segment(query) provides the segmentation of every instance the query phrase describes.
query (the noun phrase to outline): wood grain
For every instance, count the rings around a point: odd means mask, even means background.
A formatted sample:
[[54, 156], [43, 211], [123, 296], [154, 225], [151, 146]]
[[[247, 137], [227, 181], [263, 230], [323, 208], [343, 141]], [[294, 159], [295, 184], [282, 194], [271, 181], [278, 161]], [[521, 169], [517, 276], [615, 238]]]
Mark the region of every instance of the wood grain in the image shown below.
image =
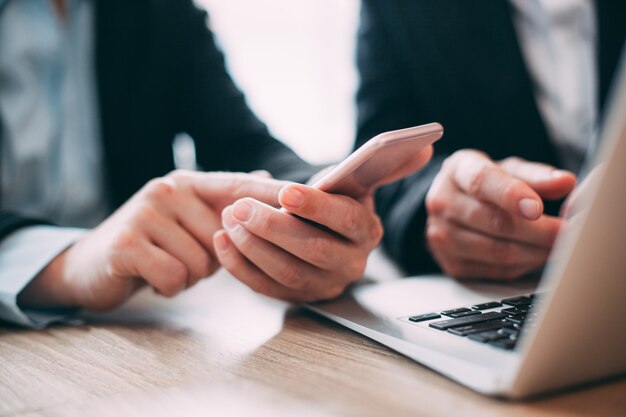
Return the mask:
[[89, 317], [86, 324], [74, 327], [58, 326], [42, 331], [32, 331], [0, 324], [0, 416], [173, 416], [219, 415], [290, 416], [503, 416], [623, 416], [626, 409], [626, 381], [622, 380], [525, 403], [511, 403], [487, 398], [474, 393], [368, 339], [314, 315], [256, 295], [227, 275], [220, 274], [173, 300], [163, 300], [146, 290], [123, 308], [111, 314]]

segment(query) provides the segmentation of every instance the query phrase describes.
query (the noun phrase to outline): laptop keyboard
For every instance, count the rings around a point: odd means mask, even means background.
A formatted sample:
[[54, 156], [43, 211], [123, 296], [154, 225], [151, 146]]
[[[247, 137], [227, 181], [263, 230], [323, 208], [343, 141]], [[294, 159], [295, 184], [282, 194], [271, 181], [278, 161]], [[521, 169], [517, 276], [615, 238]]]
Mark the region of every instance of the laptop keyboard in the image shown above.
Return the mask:
[[525, 296], [521, 296], [494, 301], [448, 310], [417, 315], [408, 317], [409, 321], [415, 323], [423, 323], [434, 329], [461, 337], [466, 337], [475, 342], [488, 344], [499, 349], [510, 350], [514, 349], [519, 338], [521, 331], [533, 325], [536, 315], [531, 309], [538, 296], [536, 293]]

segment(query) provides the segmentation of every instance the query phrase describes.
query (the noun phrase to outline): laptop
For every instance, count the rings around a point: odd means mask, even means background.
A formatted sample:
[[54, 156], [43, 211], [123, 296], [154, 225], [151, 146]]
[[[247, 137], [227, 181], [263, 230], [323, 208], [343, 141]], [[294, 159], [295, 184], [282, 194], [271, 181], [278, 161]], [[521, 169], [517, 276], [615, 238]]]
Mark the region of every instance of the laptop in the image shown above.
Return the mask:
[[308, 305], [309, 309], [368, 337], [476, 391], [492, 396], [519, 399], [626, 374], [626, 65], [623, 64], [615, 83], [611, 106], [604, 125], [601, 144], [595, 158], [596, 163], [604, 161], [605, 167], [595, 189], [588, 194], [586, 207], [567, 231], [561, 233], [540, 280], [523, 280], [515, 283], [463, 282], [442, 276], [420, 276], [384, 282], [362, 282], [336, 300]]

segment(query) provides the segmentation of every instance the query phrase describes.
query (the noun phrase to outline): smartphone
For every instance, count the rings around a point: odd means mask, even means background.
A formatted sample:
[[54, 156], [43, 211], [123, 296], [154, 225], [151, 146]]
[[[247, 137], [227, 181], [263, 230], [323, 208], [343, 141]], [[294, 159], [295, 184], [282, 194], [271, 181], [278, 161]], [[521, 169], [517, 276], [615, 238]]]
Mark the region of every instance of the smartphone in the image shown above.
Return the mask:
[[437, 122], [424, 125], [382, 133], [368, 141], [344, 160], [314, 181], [312, 186], [328, 193], [340, 194], [355, 198], [359, 198], [372, 192], [383, 180], [406, 164], [410, 162], [418, 153], [442, 137], [444, 131], [442, 125]]

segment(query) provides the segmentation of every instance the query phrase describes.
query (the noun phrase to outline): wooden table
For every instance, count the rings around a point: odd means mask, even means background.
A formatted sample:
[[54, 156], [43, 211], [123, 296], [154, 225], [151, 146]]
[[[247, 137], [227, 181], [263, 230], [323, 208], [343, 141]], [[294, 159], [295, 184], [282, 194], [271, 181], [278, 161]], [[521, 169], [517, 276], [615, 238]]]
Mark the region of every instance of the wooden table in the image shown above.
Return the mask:
[[[42, 331], [31, 331], [0, 324], [0, 416], [234, 416], [476, 416], [626, 416], [626, 381], [622, 380], [526, 403], [510, 403], [480, 396], [368, 339], [312, 314], [254, 294], [231, 277], [222, 273], [173, 300], [164, 300], [147, 291], [139, 295], [123, 308], [113, 313], [90, 318], [87, 324], [75, 327], [59, 326]], [[378, 274], [388, 276], [394, 273], [378, 267]]]

